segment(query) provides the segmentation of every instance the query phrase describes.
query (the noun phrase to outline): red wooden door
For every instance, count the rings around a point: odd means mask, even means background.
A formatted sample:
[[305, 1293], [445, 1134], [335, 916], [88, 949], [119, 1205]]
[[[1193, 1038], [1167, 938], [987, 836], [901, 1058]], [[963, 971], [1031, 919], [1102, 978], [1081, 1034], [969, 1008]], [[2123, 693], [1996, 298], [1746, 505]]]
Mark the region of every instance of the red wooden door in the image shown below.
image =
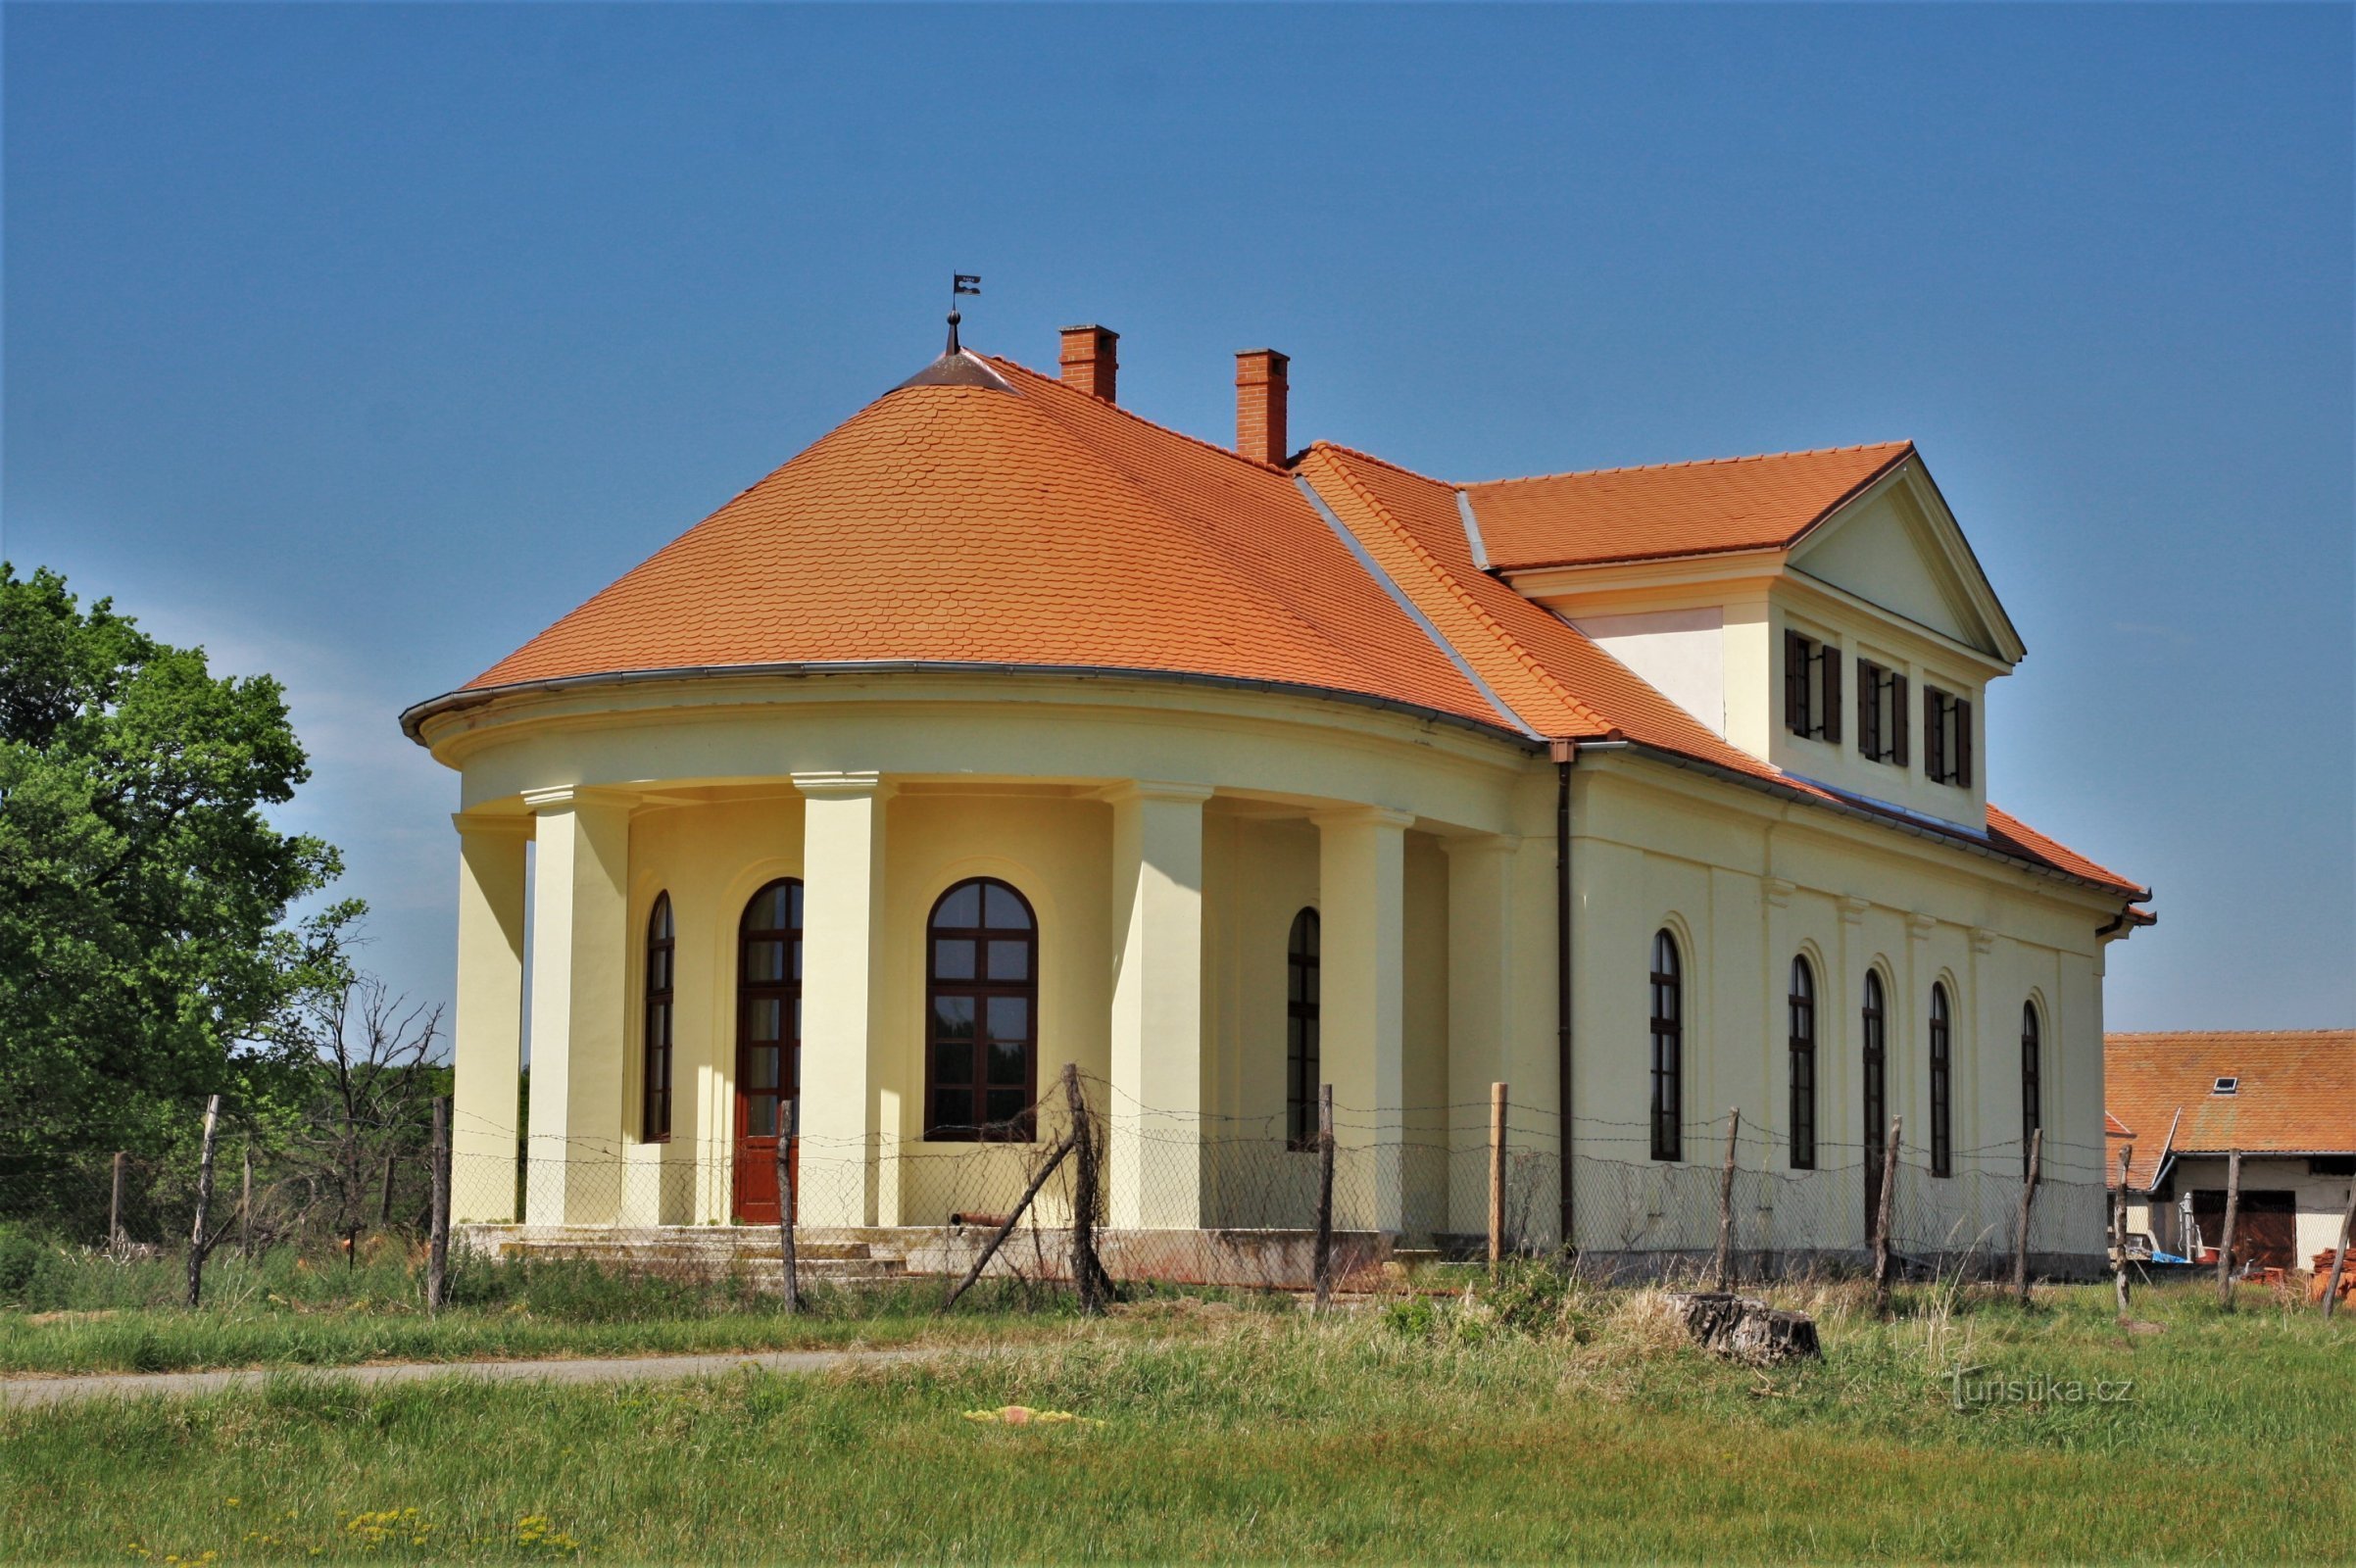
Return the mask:
[[[734, 1217], [742, 1223], [774, 1224], [780, 1220], [780, 1197], [776, 1169], [777, 1148], [800, 1090], [803, 885], [798, 879], [781, 879], [762, 888], [749, 903], [740, 921], [735, 1096]], [[798, 1140], [786, 1152], [798, 1181]]]

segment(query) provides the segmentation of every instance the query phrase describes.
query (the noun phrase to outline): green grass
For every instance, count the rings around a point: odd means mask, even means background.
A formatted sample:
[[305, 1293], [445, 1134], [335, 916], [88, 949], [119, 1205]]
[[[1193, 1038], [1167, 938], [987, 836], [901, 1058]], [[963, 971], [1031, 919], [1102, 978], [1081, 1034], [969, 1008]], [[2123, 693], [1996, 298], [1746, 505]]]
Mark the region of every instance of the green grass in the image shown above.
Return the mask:
[[[691, 1384], [541, 1389], [447, 1382], [364, 1391], [298, 1374], [256, 1394], [0, 1414], [0, 1559], [193, 1559], [518, 1560], [551, 1554], [603, 1560], [1831, 1558], [2347, 1560], [2356, 1532], [2346, 1442], [2356, 1427], [2356, 1326], [2259, 1304], [2220, 1315], [2199, 1291], [2144, 1294], [2136, 1308], [2166, 1332], [2122, 1334], [2097, 1290], [2051, 1292], [2035, 1312], [1919, 1293], [1889, 1325], [1861, 1316], [1851, 1287], [1793, 1294], [1818, 1313], [1829, 1350], [1825, 1363], [1761, 1375], [1694, 1352], [1645, 1293], [1555, 1298], [1543, 1288], [1431, 1314], [1406, 1306], [1330, 1320], [1151, 1304], [1110, 1325], [1054, 1324], [1055, 1342], [974, 1358], [801, 1378], [747, 1373]], [[2129, 1402], [1991, 1405], [1957, 1414], [1939, 1370], [1957, 1363], [2057, 1379], [2134, 1379]], [[961, 1412], [1015, 1402], [1076, 1412], [1102, 1425], [981, 1426]]]
[[913, 1280], [880, 1289], [810, 1291], [805, 1314], [790, 1318], [743, 1279], [631, 1279], [585, 1262], [458, 1261], [453, 1268], [453, 1306], [435, 1317], [422, 1311], [422, 1280], [409, 1256], [393, 1250], [352, 1268], [280, 1250], [250, 1262], [222, 1252], [207, 1270], [206, 1305], [192, 1312], [179, 1305], [185, 1277], [176, 1258], [114, 1262], [95, 1256], [59, 1254], [18, 1298], [28, 1310], [0, 1310], [0, 1375], [351, 1365], [368, 1361], [620, 1355], [956, 1342], [1049, 1332], [1072, 1314], [1064, 1296], [992, 1280], [977, 1287], [950, 1317], [939, 1316], [940, 1281]]

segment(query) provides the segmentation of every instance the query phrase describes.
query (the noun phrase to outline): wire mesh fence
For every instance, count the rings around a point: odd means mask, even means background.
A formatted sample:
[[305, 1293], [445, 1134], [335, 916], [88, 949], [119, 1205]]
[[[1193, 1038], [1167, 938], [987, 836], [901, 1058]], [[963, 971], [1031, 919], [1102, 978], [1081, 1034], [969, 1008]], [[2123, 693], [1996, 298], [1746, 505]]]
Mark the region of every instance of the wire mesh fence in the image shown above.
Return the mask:
[[[1511, 1104], [1495, 1138], [1491, 1102], [1369, 1110], [1336, 1105], [1327, 1134], [1295, 1138], [1285, 1116], [1237, 1117], [1142, 1107], [1103, 1081], [1073, 1076], [1005, 1128], [951, 1129], [951, 1138], [789, 1139], [782, 1169], [772, 1141], [678, 1138], [661, 1145], [568, 1137], [456, 1118], [447, 1208], [461, 1258], [571, 1259], [623, 1270], [783, 1286], [781, 1213], [792, 1214], [797, 1281], [845, 1289], [936, 1277], [945, 1289], [969, 1273], [1069, 1289], [1093, 1266], [1113, 1286], [1161, 1282], [1264, 1290], [1363, 1289], [1399, 1281], [1420, 1265], [1507, 1254], [1556, 1259], [1600, 1280], [1656, 1278], [1723, 1258], [1731, 1278], [1753, 1280], [1868, 1266], [1881, 1163], [1868, 1147], [1820, 1143], [1803, 1170], [1780, 1134], [1721, 1118], [1685, 1127], [1682, 1160], [1649, 1158], [1647, 1126], [1577, 1119], [1567, 1168], [1552, 1114]], [[0, 1218], [73, 1246], [120, 1252], [186, 1248], [195, 1178], [185, 1162], [88, 1156], [0, 1171]], [[2018, 1142], [1954, 1152], [1943, 1174], [1902, 1142], [1892, 1169], [1890, 1249], [1903, 1272], [2006, 1273], [2018, 1249], [2024, 1161]], [[353, 1246], [352, 1200], [322, 1201], [317, 1172], [244, 1169], [238, 1149], [224, 1144], [213, 1210], [229, 1246]], [[2052, 1143], [2029, 1211], [2029, 1266], [2038, 1275], [2086, 1275], [2102, 1265], [2109, 1210], [2095, 1151]], [[420, 1246], [432, 1220], [432, 1168], [423, 1153], [385, 1161], [370, 1213], [374, 1233]]]

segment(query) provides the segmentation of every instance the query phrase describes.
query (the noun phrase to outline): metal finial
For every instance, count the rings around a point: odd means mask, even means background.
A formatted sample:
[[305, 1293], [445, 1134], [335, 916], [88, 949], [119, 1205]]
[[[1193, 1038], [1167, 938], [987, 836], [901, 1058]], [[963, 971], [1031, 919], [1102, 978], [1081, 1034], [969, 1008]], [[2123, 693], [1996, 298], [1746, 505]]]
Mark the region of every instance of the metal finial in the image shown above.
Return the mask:
[[980, 294], [981, 277], [977, 274], [953, 273], [953, 305], [948, 317], [948, 337], [946, 353], [953, 356], [961, 352], [958, 330], [962, 316], [956, 307], [956, 299], [959, 296]]

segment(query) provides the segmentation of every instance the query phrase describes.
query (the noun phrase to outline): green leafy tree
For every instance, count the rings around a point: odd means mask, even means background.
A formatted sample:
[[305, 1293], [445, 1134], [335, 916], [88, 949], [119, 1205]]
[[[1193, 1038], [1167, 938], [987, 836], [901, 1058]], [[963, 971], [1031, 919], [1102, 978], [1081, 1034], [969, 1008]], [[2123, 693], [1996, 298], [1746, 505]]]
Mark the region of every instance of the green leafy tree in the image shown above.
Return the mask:
[[202, 650], [173, 648], [146, 635], [103, 598], [82, 610], [59, 574], [39, 567], [26, 579], [0, 562], [0, 1152], [16, 1156], [114, 1148], [163, 1152], [184, 1141], [190, 1113], [206, 1094], [221, 1091], [243, 1120], [301, 1101], [307, 1073], [278, 1025], [298, 997], [344, 971], [343, 933], [362, 910], [355, 900], [289, 926], [289, 906], [322, 889], [341, 871], [336, 850], [317, 838], [276, 831], [265, 811], [289, 800], [309, 769], [275, 679], [214, 677]]

